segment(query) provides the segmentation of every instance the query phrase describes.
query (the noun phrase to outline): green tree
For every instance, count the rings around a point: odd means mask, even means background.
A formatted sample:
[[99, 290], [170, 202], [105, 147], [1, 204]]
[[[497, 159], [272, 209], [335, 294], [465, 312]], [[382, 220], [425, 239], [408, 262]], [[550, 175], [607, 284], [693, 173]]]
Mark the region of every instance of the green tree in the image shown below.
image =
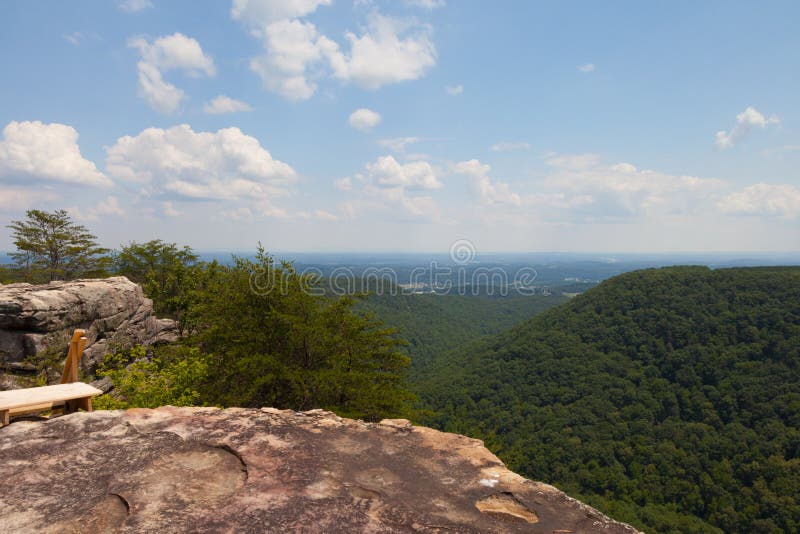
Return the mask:
[[342, 415], [372, 420], [405, 414], [411, 397], [405, 387], [405, 371], [411, 361], [397, 350], [401, 343], [394, 335], [394, 330], [383, 327], [378, 321], [353, 312], [353, 298], [332, 299], [312, 295], [309, 289], [318, 282], [315, 278], [297, 273], [289, 263], [278, 264], [260, 248], [255, 260], [238, 258], [231, 267], [220, 267], [204, 281], [197, 319], [203, 327], [194, 340], [213, 356], [210, 400], [217, 404], [243, 406], [271, 406], [301, 410], [315, 408], [329, 409]]
[[190, 293], [195, 284], [198, 273], [198, 257], [188, 245], [180, 248], [174, 243], [166, 243], [161, 240], [152, 240], [145, 243], [132, 242], [122, 248], [114, 259], [114, 265], [117, 272], [142, 285], [144, 292], [153, 300], [156, 313], [162, 316], [166, 315], [178, 320], [181, 326], [186, 326], [186, 317], [190, 303]]
[[87, 228], [74, 222], [65, 210], [50, 212], [39, 210], [27, 210], [25, 220], [14, 221], [9, 225], [16, 250], [11, 255], [28, 280], [34, 281], [41, 280], [71, 279], [83, 276], [97, 276], [104, 275], [109, 264], [108, 250], [99, 246], [96, 242], [96, 236], [90, 233]]

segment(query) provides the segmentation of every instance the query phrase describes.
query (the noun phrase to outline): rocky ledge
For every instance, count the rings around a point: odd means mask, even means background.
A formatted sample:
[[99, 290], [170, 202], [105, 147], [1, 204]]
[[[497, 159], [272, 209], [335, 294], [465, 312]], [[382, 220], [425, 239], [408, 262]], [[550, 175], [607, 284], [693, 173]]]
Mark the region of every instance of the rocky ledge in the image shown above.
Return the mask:
[[4, 532], [458, 532], [635, 533], [632, 527], [616, 522], [549, 485], [530, 481], [508, 470], [479, 440], [410, 425], [406, 420], [384, 420], [379, 425], [344, 419], [321, 409], [302, 413], [269, 409], [163, 408], [154, 410], [102, 411], [74, 414], [45, 421], [18, 421], [0, 429], [0, 521]]
[[49, 351], [65, 352], [73, 329], [82, 328], [87, 331], [88, 344], [82, 364], [85, 368], [92, 368], [100, 362], [106, 351], [129, 346], [136, 343], [146, 344], [173, 340], [178, 336], [174, 321], [154, 317], [152, 300], [144, 297], [141, 287], [123, 276], [104, 279], [86, 279], [40, 285], [22, 284], [0, 285], [0, 363], [13, 364], [31, 356], [36, 356]]

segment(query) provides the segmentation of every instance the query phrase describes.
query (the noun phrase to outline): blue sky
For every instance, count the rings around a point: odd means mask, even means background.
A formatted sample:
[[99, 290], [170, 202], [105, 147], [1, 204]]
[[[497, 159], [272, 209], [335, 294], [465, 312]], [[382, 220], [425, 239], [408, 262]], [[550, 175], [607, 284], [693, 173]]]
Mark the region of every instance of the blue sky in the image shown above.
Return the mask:
[[[274, 251], [445, 251], [457, 239], [469, 239], [479, 251], [800, 251], [800, 36], [796, 30], [800, 9], [798, 2], [484, 2], [461, 0], [240, 0], [209, 2], [170, 0], [9, 1], [0, 4], [0, 223], [4, 226], [31, 208], [68, 210], [107, 245], [161, 238], [202, 249], [251, 250], [258, 240]], [[0, 250], [12, 248], [9, 232], [0, 232]]]

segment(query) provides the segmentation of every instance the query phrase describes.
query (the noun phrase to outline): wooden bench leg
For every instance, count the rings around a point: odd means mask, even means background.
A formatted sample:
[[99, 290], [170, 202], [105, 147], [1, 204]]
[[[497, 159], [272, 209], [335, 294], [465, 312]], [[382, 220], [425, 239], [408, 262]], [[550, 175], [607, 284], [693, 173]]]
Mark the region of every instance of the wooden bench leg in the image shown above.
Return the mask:
[[79, 406], [78, 407], [88, 412], [92, 412], [92, 399], [91, 397], [87, 397], [78, 400], [79, 404]]
[[10, 423], [10, 414], [9, 410], [4, 410], [0, 411], [0, 425], [5, 426], [9, 425]]
[[73, 399], [65, 402], [64, 407], [64, 413], [66, 414], [76, 412], [81, 409], [82, 409], [88, 412], [92, 412], [92, 401], [91, 397]]

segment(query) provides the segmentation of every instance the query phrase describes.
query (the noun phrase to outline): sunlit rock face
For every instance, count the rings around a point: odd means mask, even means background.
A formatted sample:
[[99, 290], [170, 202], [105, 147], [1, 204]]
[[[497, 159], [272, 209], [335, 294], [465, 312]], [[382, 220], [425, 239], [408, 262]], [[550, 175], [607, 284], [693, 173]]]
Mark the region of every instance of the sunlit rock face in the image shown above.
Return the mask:
[[174, 340], [177, 336], [176, 322], [168, 319], [157, 319], [153, 314], [152, 300], [145, 298], [140, 286], [122, 276], [103, 279], [89, 279], [50, 283], [45, 285], [13, 284], [0, 286], [0, 363], [19, 362], [25, 358], [52, 351], [62, 351], [66, 354], [67, 345], [75, 328], [85, 329], [88, 342], [82, 365], [86, 368], [92, 368], [98, 364], [107, 350], [122, 348], [138, 343], [143, 344]]
[[530, 481], [508, 470], [479, 440], [410, 425], [405, 420], [386, 420], [376, 425], [347, 419], [319, 410], [302, 413], [269, 409], [168, 408], [78, 413], [45, 421], [16, 421], [0, 430], [0, 524], [5, 532], [458, 532], [635, 533], [632, 527], [614, 521], [546, 484]]

